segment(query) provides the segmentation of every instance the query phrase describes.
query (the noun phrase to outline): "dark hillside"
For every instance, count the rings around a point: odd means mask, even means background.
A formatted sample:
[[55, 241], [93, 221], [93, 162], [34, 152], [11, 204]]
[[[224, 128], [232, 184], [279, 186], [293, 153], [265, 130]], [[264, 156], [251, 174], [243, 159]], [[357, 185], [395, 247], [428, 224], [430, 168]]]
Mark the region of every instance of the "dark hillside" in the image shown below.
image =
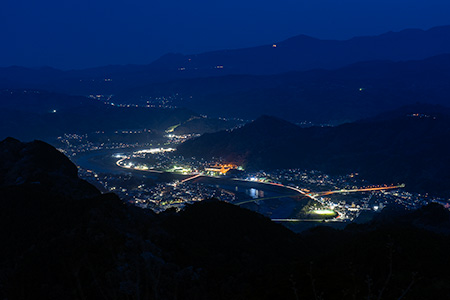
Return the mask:
[[242, 163], [250, 170], [285, 168], [295, 168], [316, 169], [335, 174], [358, 172], [365, 178], [376, 183], [405, 183], [410, 190], [437, 194], [450, 195], [450, 191], [447, 183], [450, 179], [446, 170], [450, 165], [449, 154], [450, 148], [450, 116], [441, 113], [427, 114], [417, 110], [415, 114], [404, 114], [400, 117], [380, 117], [376, 119], [330, 127], [301, 128], [294, 125], [286, 126], [279, 119], [265, 117], [232, 132], [222, 132], [205, 135], [180, 145], [177, 152], [182, 155], [208, 158], [213, 157], [222, 157], [227, 160]]
[[450, 91], [450, 55], [446, 54], [421, 60], [400, 62], [386, 61], [372, 61], [358, 63], [334, 70], [317, 70], [302, 72], [291, 72], [277, 75], [263, 76], [238, 75], [180, 80], [166, 83], [152, 84], [118, 93], [114, 97], [115, 101], [122, 102], [132, 101], [139, 102], [146, 98], [177, 95], [176, 105], [189, 108], [209, 116], [237, 117], [247, 119], [254, 119], [263, 114], [270, 114], [294, 122], [310, 121], [317, 124], [325, 123], [337, 124], [375, 116], [380, 113], [419, 103], [447, 105]]
[[21, 139], [30, 140], [37, 138], [48, 140], [67, 133], [76, 133], [80, 134], [98, 131], [112, 131], [126, 129], [150, 129], [162, 132], [171, 126], [184, 122], [198, 115], [186, 109], [174, 109], [131, 107], [121, 107], [103, 104], [102, 102], [82, 97], [76, 97], [42, 91], [28, 90], [2, 90], [0, 94], [0, 139], [9, 136], [15, 136]]
[[[349, 226], [344, 232], [320, 227], [298, 235], [258, 214], [226, 203], [210, 200], [190, 205], [180, 212], [168, 211], [158, 214], [125, 205], [117, 196], [110, 194], [91, 196], [92, 190], [79, 190], [79, 197], [63, 193], [54, 187], [64, 183], [76, 189], [76, 168], [53, 148], [41, 142], [22, 143], [12, 138], [1, 142], [0, 171], [0, 238], [4, 247], [0, 247], [0, 297], [7, 299], [234, 299], [314, 299], [320, 296], [324, 299], [398, 299], [404, 295], [406, 299], [445, 299], [450, 291], [448, 285], [450, 212], [439, 205], [433, 204], [411, 213], [405, 213], [398, 217], [380, 217], [370, 224]], [[33, 175], [24, 181], [14, 180], [14, 174], [37, 174], [48, 178], [48, 184], [37, 184]]]

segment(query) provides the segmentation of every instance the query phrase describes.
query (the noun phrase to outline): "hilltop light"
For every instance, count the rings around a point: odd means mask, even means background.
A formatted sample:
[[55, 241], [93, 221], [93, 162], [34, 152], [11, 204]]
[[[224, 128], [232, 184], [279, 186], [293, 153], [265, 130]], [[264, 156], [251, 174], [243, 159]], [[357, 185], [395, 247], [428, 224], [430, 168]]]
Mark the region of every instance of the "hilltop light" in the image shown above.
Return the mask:
[[52, 109], [52, 113], [56, 113], [57, 111], [55, 108], [53, 111]]

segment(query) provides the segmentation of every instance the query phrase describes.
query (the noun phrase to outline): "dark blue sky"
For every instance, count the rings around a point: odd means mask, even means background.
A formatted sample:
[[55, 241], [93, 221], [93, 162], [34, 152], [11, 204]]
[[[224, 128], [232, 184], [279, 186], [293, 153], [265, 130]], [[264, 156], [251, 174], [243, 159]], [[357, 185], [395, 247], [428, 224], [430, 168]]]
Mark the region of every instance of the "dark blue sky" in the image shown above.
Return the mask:
[[169, 52], [178, 52], [187, 54], [219, 49], [247, 47], [276, 42], [298, 34], [303, 34], [326, 39], [346, 39], [354, 36], [380, 34], [390, 30], [397, 31], [407, 28], [428, 28], [440, 25], [450, 25], [450, 1], [446, 0], [280, 0], [273, 1], [255, 0], [230, 0], [222, 1], [200, 0], [181, 1], [167, 0], [16, 0], [2, 0], [0, 15], [0, 66], [18, 65], [29, 66], [50, 66], [67, 69], [116, 64], [146, 64]]

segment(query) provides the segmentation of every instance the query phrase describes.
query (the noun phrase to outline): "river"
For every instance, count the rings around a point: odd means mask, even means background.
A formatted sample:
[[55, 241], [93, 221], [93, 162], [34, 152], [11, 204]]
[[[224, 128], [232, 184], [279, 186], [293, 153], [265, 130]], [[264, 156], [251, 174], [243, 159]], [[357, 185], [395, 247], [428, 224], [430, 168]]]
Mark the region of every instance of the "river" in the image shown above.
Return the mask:
[[[234, 178], [203, 176], [191, 180], [195, 183], [200, 183], [229, 191], [236, 195], [236, 200], [233, 204], [258, 212], [272, 219], [284, 219], [295, 218], [296, 212], [303, 207], [309, 201], [303, 195], [285, 186], [266, 183], [233, 179]], [[92, 151], [76, 155], [71, 159], [74, 163], [84, 169], [91, 170], [97, 173], [121, 174], [130, 173], [136, 176], [156, 179], [160, 178], [162, 174], [157, 172], [136, 170], [134, 169], [125, 169], [116, 165], [118, 158], [114, 158], [113, 155], [119, 153], [129, 153], [131, 149], [109, 149]], [[300, 231], [308, 227], [312, 227], [318, 225], [311, 222], [306, 222], [309, 224], [298, 222], [295, 224], [285, 224], [294, 231]], [[166, 179], [179, 180], [186, 179], [193, 176], [174, 173], [164, 173]]]

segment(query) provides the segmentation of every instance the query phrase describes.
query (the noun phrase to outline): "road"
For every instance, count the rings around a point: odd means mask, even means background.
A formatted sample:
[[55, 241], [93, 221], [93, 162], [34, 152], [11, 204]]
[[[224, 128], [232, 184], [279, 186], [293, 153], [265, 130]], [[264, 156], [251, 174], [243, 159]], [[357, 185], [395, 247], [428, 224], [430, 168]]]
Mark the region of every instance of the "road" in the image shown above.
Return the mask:
[[327, 195], [338, 193], [346, 193], [357, 192], [374, 191], [387, 190], [391, 189], [395, 189], [404, 188], [405, 186], [404, 184], [400, 184], [402, 185], [392, 186], [374, 187], [370, 188], [366, 188], [352, 189], [348, 190], [344, 189], [339, 190], [329, 191], [314, 193], [309, 193], [312, 195], [322, 196]]

